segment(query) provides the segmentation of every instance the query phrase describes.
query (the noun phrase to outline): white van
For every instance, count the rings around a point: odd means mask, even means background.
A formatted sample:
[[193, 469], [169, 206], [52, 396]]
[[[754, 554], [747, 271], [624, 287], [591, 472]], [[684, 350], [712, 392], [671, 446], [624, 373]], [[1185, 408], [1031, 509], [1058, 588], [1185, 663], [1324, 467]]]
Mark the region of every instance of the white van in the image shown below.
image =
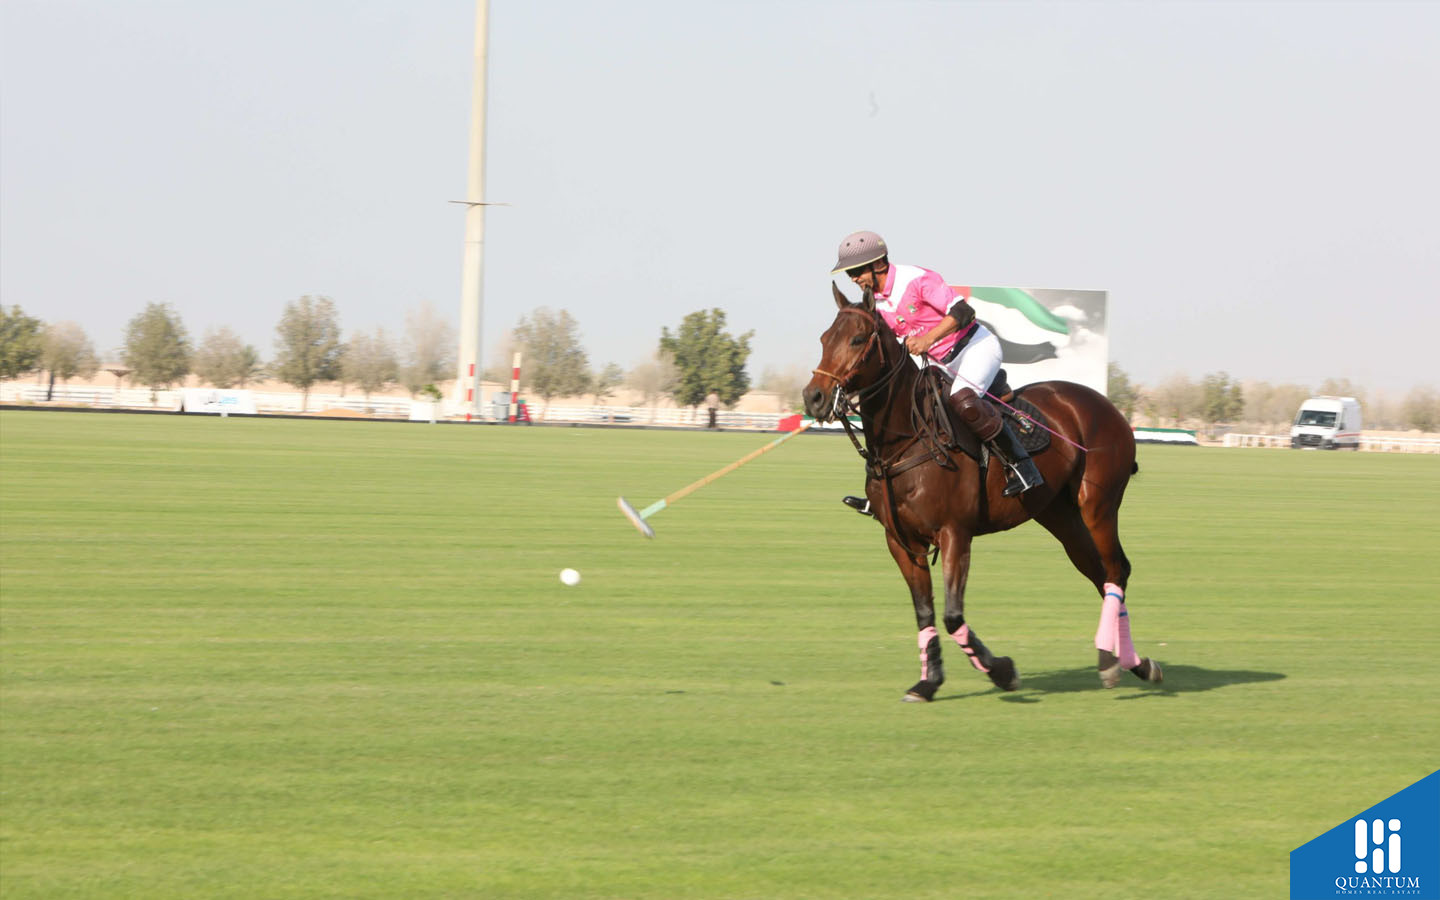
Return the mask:
[[1358, 450], [1361, 436], [1361, 413], [1359, 401], [1350, 397], [1318, 396], [1305, 400], [1298, 411], [1291, 430], [1291, 448], [1320, 449], [1345, 449]]

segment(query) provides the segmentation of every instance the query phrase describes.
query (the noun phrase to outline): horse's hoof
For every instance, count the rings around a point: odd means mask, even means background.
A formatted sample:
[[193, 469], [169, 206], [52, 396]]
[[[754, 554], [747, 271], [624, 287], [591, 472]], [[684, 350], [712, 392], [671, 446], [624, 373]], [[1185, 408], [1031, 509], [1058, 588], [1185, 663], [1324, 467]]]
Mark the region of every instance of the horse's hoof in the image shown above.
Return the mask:
[[1020, 687], [1020, 680], [1016, 666], [1010, 657], [999, 657], [992, 660], [988, 675], [995, 685], [1005, 691], [1014, 691]]
[[1099, 650], [1097, 669], [1102, 686], [1107, 689], [1116, 687], [1121, 679], [1121, 669], [1118, 658], [1108, 650]]
[[902, 698], [903, 702], [930, 702], [940, 687], [940, 682], [921, 681], [912, 686]]
[[[1147, 658], [1142, 660], [1140, 664], [1128, 670], [1137, 677], [1151, 683], [1163, 683], [1163, 671], [1158, 661]], [[1120, 677], [1117, 672], [1116, 678]]]
[[1107, 689], [1115, 688], [1119, 684], [1121, 677], [1121, 669], [1117, 662], [1116, 665], [1099, 671], [1099, 676], [1102, 686]]

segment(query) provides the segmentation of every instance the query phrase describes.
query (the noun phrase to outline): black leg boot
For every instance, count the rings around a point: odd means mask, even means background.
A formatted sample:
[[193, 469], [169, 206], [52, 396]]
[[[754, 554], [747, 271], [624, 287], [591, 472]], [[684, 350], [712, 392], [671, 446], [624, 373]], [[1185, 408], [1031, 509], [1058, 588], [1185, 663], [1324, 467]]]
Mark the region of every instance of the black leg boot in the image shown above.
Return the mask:
[[872, 517], [875, 515], [871, 510], [869, 500], [865, 497], [847, 496], [842, 499], [843, 503], [863, 515]]
[[991, 450], [1006, 464], [1006, 486], [1003, 492], [1004, 496], [1014, 496], [1042, 485], [1043, 479], [1028, 452], [1020, 442], [1009, 420], [1002, 419], [1002, 427], [990, 443]]

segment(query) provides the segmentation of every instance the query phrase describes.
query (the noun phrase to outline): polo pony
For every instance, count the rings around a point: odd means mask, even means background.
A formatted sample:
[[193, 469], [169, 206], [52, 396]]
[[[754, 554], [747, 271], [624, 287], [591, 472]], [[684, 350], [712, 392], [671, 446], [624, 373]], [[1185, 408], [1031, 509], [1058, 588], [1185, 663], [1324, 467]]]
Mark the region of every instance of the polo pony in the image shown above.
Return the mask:
[[[949, 376], [938, 367], [919, 368], [878, 313], [869, 290], [857, 305], [832, 285], [838, 313], [821, 337], [822, 357], [802, 395], [807, 413], [821, 423], [838, 417], [866, 462], [869, 507], [883, 527], [887, 545], [909, 588], [917, 622], [922, 677], [904, 696], [906, 701], [930, 702], [945, 680], [928, 555], [933, 550], [941, 559], [944, 584], [943, 627], [974, 667], [1005, 691], [1018, 689], [1021, 680], [1011, 657], [994, 655], [966, 621], [964, 599], [974, 536], [1005, 531], [1033, 518], [1060, 541], [1074, 567], [1093, 584], [1102, 604], [1095, 640], [1100, 680], [1106, 688], [1117, 685], [1125, 669], [1146, 682], [1162, 681], [1160, 664], [1136, 654], [1124, 595], [1132, 568], [1118, 537], [1118, 514], [1129, 479], [1138, 471], [1133, 430], [1107, 397], [1083, 385], [1062, 381], [1039, 382], [1009, 393], [1001, 377], [988, 387], [1004, 414], [1014, 421], [1044, 479], [1044, 485], [1006, 498], [1004, 465], [962, 425], [952, 420], [942, 396]], [[858, 411], [863, 433], [863, 448], [846, 416]]]

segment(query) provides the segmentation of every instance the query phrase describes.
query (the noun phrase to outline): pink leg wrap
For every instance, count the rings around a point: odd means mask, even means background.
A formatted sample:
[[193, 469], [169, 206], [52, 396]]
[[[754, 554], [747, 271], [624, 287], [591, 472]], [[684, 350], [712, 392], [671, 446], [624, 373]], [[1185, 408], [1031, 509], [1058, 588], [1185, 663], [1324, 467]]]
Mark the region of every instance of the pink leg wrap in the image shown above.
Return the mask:
[[920, 659], [922, 666], [921, 681], [930, 681], [931, 671], [930, 662], [928, 658], [928, 648], [930, 641], [937, 638], [938, 634], [937, 629], [932, 626], [919, 631], [917, 640], [920, 652]]
[[1140, 659], [1135, 649], [1131, 638], [1128, 611], [1124, 603], [1124, 591], [1117, 585], [1108, 582], [1104, 585], [1105, 595], [1099, 624], [1095, 638], [1095, 645], [1097, 649], [1110, 651], [1117, 657], [1122, 667], [1128, 669], [1140, 664]]
[[966, 655], [973, 667], [983, 673], [987, 673], [991, 670], [979, 660], [970, 645], [970, 631], [967, 624], [962, 626], [954, 632], [952, 636], [959, 647]]

